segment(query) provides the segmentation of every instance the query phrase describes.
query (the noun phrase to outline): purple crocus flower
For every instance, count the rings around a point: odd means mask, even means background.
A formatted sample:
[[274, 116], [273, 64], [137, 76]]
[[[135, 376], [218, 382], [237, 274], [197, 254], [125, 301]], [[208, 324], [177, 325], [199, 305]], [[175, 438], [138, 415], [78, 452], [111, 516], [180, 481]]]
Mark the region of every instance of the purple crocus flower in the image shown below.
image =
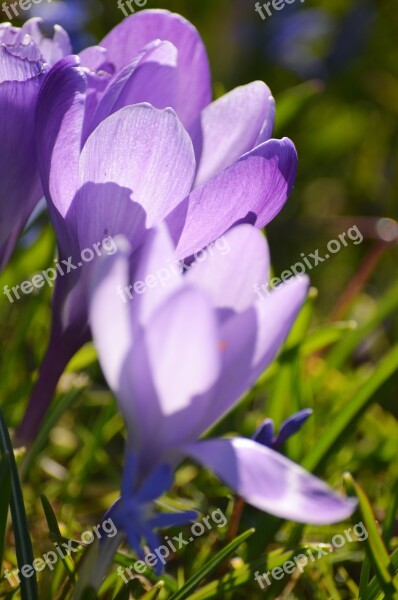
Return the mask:
[[31, 19], [21, 28], [16, 28], [7, 23], [0, 23], [0, 137], [4, 150], [0, 155], [0, 177], [2, 188], [2, 196], [0, 200], [0, 271], [6, 266], [22, 230], [30, 214], [42, 195], [36, 156], [35, 125], [35, 111], [39, 90], [48, 67], [70, 50], [67, 33], [57, 26], [52, 39], [44, 37], [40, 30], [41, 20]]
[[[142, 243], [149, 229], [165, 220], [176, 245], [177, 256], [185, 260], [239, 222], [250, 222], [260, 229], [268, 224], [282, 208], [292, 188], [296, 174], [297, 154], [291, 140], [270, 140], [274, 116], [274, 102], [266, 85], [258, 82], [239, 88], [212, 104], [209, 68], [205, 48], [195, 28], [183, 18], [165, 11], [143, 11], [123, 22], [96, 47], [83, 51], [80, 58], [68, 57], [58, 62], [47, 76], [39, 97], [37, 113], [39, 164], [45, 194], [58, 240], [60, 259], [78, 264], [83, 250], [101, 242], [104, 236], [126, 235], [134, 251]], [[53, 303], [54, 313], [50, 344], [18, 437], [25, 441], [32, 439], [51, 400], [58, 380], [70, 358], [90, 337], [85, 299], [85, 285], [90, 269], [86, 268], [57, 280]]]
[[[251, 439], [236, 438], [197, 440], [230, 410], [275, 357], [290, 329], [306, 297], [309, 283], [307, 277], [299, 277], [281, 285], [264, 301], [254, 300], [253, 284], [269, 272], [268, 250], [263, 235], [250, 225], [240, 225], [225, 235], [231, 250], [226, 256], [214, 255], [199, 263], [194, 263], [184, 275], [175, 276], [168, 287], [151, 288], [133, 300], [134, 306], [121, 302], [116, 289], [157, 271], [168, 256], [172, 259], [173, 246], [164, 229], [152, 234], [140, 252], [138, 263], [132, 268], [127, 248], [106, 259], [99, 265], [91, 291], [90, 314], [93, 335], [104, 374], [117, 399], [128, 428], [125, 469], [121, 497], [107, 514], [124, 533], [133, 548], [138, 549], [143, 537], [153, 549], [159, 543], [151, 528], [179, 523], [195, 518], [192, 513], [158, 514], [152, 502], [172, 485], [172, 471], [186, 456], [208, 467], [250, 504], [262, 510], [293, 521], [323, 524], [342, 520], [353, 512], [356, 502], [336, 495], [322, 482], [269, 446]], [[296, 417], [294, 426], [284, 426], [291, 432], [303, 418]]]

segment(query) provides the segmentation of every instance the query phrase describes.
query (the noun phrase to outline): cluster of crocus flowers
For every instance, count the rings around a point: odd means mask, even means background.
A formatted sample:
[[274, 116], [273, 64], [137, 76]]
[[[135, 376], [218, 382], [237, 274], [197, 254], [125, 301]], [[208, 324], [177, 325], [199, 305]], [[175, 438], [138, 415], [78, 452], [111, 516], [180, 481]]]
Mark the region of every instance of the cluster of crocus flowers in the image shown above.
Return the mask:
[[[252, 438], [209, 439], [203, 436], [235, 405], [277, 355], [308, 293], [309, 279], [300, 276], [280, 286], [263, 301], [256, 300], [252, 284], [269, 278], [268, 244], [260, 231], [280, 212], [294, 184], [297, 162], [296, 150], [290, 139], [271, 139], [276, 108], [268, 87], [260, 81], [238, 88], [212, 103], [210, 71], [205, 47], [196, 29], [182, 17], [163, 10], [148, 10], [126, 19], [97, 46], [85, 49], [79, 56], [72, 56], [67, 35], [58, 27], [50, 40], [42, 36], [39, 19], [30, 21], [20, 30], [9, 26], [0, 28], [0, 79], [0, 103], [11, 119], [0, 119], [1, 136], [24, 150], [16, 167], [11, 166], [12, 157], [0, 157], [0, 173], [4, 175], [5, 195], [0, 204], [0, 267], [5, 265], [23, 225], [43, 192], [57, 238], [60, 260], [77, 263], [85, 249], [95, 246], [106, 236], [117, 240], [118, 252], [56, 281], [53, 302], [53, 318], [49, 347], [19, 434], [20, 439], [33, 439], [52, 397], [58, 380], [70, 358], [92, 335], [105, 376], [127, 423], [127, 437], [121, 497], [107, 513], [139, 555], [144, 541], [154, 549], [158, 543], [156, 529], [193, 520], [196, 512], [163, 513], [156, 510], [155, 501], [172, 486], [174, 469], [187, 457], [209, 468], [252, 506], [283, 518], [317, 524], [336, 522], [350, 516], [355, 505], [278, 452], [286, 439], [301, 427], [310, 412], [301, 412], [287, 420], [275, 437], [272, 422], [266, 420]], [[117, 292], [157, 271], [169, 260], [188, 265], [166, 283], [122, 303]], [[210, 252], [206, 261], [199, 261], [196, 254], [224, 234], [230, 250], [226, 256]]]
[[166, 257], [173, 257], [173, 243], [165, 229], [154, 230], [133, 261], [127, 243], [119, 240], [119, 252], [98, 265], [91, 289], [90, 322], [102, 369], [123, 413], [127, 426], [126, 461], [121, 497], [107, 514], [138, 552], [144, 538], [152, 549], [159, 543], [153, 528], [180, 524], [195, 517], [192, 513], [156, 513], [154, 500], [171, 487], [173, 471], [186, 456], [209, 468], [251, 505], [277, 516], [300, 522], [323, 524], [342, 520], [352, 513], [356, 502], [337, 495], [322, 482], [282, 455], [278, 450], [285, 440], [301, 427], [311, 411], [303, 411], [284, 423], [278, 436], [274, 438], [272, 421], [266, 420], [252, 438], [199, 439], [231, 409], [273, 360], [287, 335], [306, 297], [309, 283], [306, 277], [300, 277], [280, 286], [264, 301], [253, 300], [252, 283], [260, 276], [268, 277], [269, 264], [267, 244], [261, 233], [250, 225], [240, 225], [226, 234], [232, 252], [222, 257], [215, 254], [172, 280], [169, 286], [150, 290], [130, 304], [121, 303], [116, 289], [153, 272]]
[[[176, 246], [176, 255], [184, 260], [216, 239], [237, 223], [248, 222], [260, 229], [268, 224], [282, 208], [294, 184], [297, 162], [295, 147], [291, 141], [270, 139], [273, 130], [275, 107], [270, 91], [263, 82], [255, 82], [235, 90], [211, 103], [211, 78], [205, 47], [196, 29], [182, 17], [161, 9], [141, 12], [122, 22], [97, 46], [84, 50], [79, 57], [69, 56], [57, 62], [48, 74], [39, 94], [36, 117], [37, 141], [40, 174], [51, 218], [57, 237], [61, 259], [77, 262], [82, 251], [108, 236], [126, 235], [134, 251], [143, 243], [149, 229], [165, 221]], [[51, 339], [19, 436], [22, 441], [33, 438], [52, 398], [58, 378], [73, 355], [90, 338], [85, 291], [89, 269], [84, 269], [56, 281]]]

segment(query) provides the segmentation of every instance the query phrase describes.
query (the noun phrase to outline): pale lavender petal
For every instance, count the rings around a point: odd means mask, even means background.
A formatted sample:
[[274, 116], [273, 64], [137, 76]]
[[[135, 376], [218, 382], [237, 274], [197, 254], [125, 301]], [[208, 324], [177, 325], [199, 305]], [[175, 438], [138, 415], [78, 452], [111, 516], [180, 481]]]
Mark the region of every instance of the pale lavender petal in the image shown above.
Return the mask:
[[173, 44], [157, 40], [149, 45], [146, 49], [139, 53], [132, 63], [120, 71], [114, 78], [102, 98], [95, 113], [91, 126], [93, 130], [99, 123], [112, 114], [125, 106], [146, 102], [160, 109], [170, 107], [176, 109], [177, 87], [177, 50]]
[[224, 309], [227, 316], [230, 311], [242, 312], [254, 304], [255, 297], [253, 291], [254, 284], [269, 280], [269, 250], [263, 234], [249, 225], [240, 225], [227, 232], [222, 238], [209, 246], [204, 252], [198, 253], [198, 258], [192, 265], [186, 276], [187, 281], [205, 290], [211, 299], [214, 307]]
[[256, 346], [252, 361], [251, 377], [257, 379], [264, 370], [274, 359], [278, 350], [288, 335], [299, 312], [307, 297], [310, 284], [309, 278], [305, 276], [298, 276], [280, 285], [274, 289], [266, 299], [257, 301], [255, 305], [257, 327]]
[[118, 71], [130, 63], [138, 52], [151, 42], [158, 39], [172, 42], [178, 50], [179, 71], [177, 112], [185, 127], [190, 127], [204, 107], [211, 101], [211, 89], [210, 70], [206, 50], [198, 32], [193, 25], [181, 16], [168, 11], [155, 9], [139, 12], [125, 19], [108, 34], [99, 44], [108, 50], [108, 55]]
[[198, 425], [198, 430], [202, 433], [229, 411], [246, 391], [252, 386], [267, 367], [272, 363], [286, 338], [304, 302], [308, 292], [309, 282], [306, 277], [298, 277], [288, 283], [282, 284], [268, 297], [262, 301], [258, 301], [255, 305], [244, 312], [225, 322], [220, 333], [220, 344], [222, 360], [222, 374], [212, 392], [214, 400], [206, 416], [206, 420]]
[[80, 191], [68, 216], [71, 221], [75, 220], [81, 247], [85, 248], [102, 240], [104, 236], [125, 234], [135, 249], [141, 241], [145, 231], [160, 222], [186, 195], [191, 186], [195, 169], [195, 164], [191, 140], [172, 110], [158, 110], [148, 105], [136, 105], [123, 108], [101, 123], [87, 140], [80, 157]]
[[89, 320], [92, 333], [103, 372], [111, 388], [117, 397], [123, 392], [120, 388], [122, 368], [131, 349], [133, 341], [129, 307], [122, 299], [118, 292], [129, 283], [129, 264], [130, 248], [126, 240], [117, 238], [118, 252], [113, 255], [104, 257], [95, 266], [89, 292]]
[[230, 487], [250, 504], [261, 510], [285, 519], [298, 522], [320, 525], [338, 522], [347, 519], [356, 509], [356, 501], [336, 494], [323, 482], [280, 454], [251, 440], [240, 438], [219, 440], [209, 440], [186, 446], [184, 450], [187, 455], [209, 468]]
[[72, 46], [67, 32], [60, 25], [54, 25], [52, 38], [43, 33], [45, 22], [40, 17], [34, 17], [25, 22], [25, 23], [21, 29], [21, 36], [29, 34], [40, 50], [42, 56], [47, 63], [51, 66], [64, 57], [72, 54]]
[[154, 383], [160, 403], [159, 409], [163, 417], [167, 418], [190, 407], [194, 398], [211, 388], [215, 382], [219, 373], [219, 362], [217, 348], [217, 325], [211, 305], [205, 296], [188, 287], [178, 291], [165, 302], [153, 316], [145, 331], [145, 340]]
[[259, 144], [259, 136], [272, 132], [275, 113], [275, 104], [269, 88], [262, 82], [257, 81], [245, 86], [239, 87], [207, 106], [193, 126], [190, 132], [194, 145], [198, 168], [195, 183], [195, 187], [204, 183], [219, 172], [231, 165], [243, 155]]
[[122, 376], [122, 393], [118, 398], [128, 426], [130, 447], [140, 455], [140, 470], [164, 460], [165, 452], [179, 444], [194, 441], [196, 437], [197, 421], [203, 419], [208, 410], [211, 399], [206, 391], [212, 388], [219, 374], [219, 359], [217, 349], [217, 330], [215, 317], [208, 299], [198, 291], [185, 287], [175, 292], [152, 316], [150, 322], [140, 336], [136, 334], [131, 355], [126, 361]]
[[114, 75], [115, 69], [111, 64], [108, 57], [108, 51], [104, 48], [100, 46], [93, 46], [85, 49], [81, 51], [79, 55], [82, 66], [89, 68], [93, 71], [97, 71], [104, 70]]
[[14, 27], [8, 22], [0, 23], [0, 42], [6, 45], [12, 45], [16, 43], [18, 39], [20, 28]]
[[144, 243], [134, 254], [132, 273], [133, 278], [129, 296], [126, 292], [125, 297], [129, 299], [134, 318], [138, 320], [142, 326], [147, 325], [155, 310], [172, 294], [183, 285], [182, 266], [175, 260], [174, 249], [170, 236], [166, 227], [162, 224], [158, 227], [148, 232]]
[[271, 140], [256, 148], [202, 186], [194, 190], [186, 200], [178, 206], [168, 218], [169, 227], [177, 247], [176, 254], [181, 258], [191, 255], [222, 235], [232, 226], [240, 222], [248, 222], [260, 229], [268, 224], [281, 210], [291, 191], [295, 178], [297, 163], [297, 154], [293, 144], [288, 138], [281, 140]]

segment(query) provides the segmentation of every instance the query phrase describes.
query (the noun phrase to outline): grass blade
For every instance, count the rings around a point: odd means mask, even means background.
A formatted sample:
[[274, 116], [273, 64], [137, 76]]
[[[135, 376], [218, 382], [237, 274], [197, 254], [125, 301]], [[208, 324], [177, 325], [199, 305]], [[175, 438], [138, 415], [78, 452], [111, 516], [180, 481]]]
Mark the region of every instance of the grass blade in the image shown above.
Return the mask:
[[312, 452], [309, 453], [303, 462], [303, 467], [311, 471], [317, 471], [329, 457], [339, 444], [346, 438], [346, 434], [351, 431], [354, 424], [358, 420], [373, 401], [373, 396], [379, 389], [398, 369], [398, 345], [390, 353], [385, 356], [366, 383], [362, 386], [349, 403], [336, 415], [331, 424], [322, 434]]
[[211, 573], [223, 562], [245, 541], [254, 533], [255, 529], [249, 529], [231, 542], [203, 566], [194, 576], [189, 579], [177, 593], [172, 596], [170, 600], [182, 600], [188, 597], [189, 594]]
[[7, 456], [4, 456], [0, 462], [0, 488], [2, 491], [0, 498], [0, 567], [3, 561], [3, 556], [5, 539], [9, 505], [11, 493], [11, 478], [9, 461]]
[[[2, 455], [7, 457], [10, 466], [11, 484], [11, 500], [10, 504], [13, 527], [15, 536], [16, 550], [18, 565], [21, 570], [24, 565], [32, 565], [34, 560], [33, 552], [25, 509], [24, 505], [23, 496], [13, 449], [8, 431], [1, 410], [0, 411], [0, 447]], [[22, 600], [39, 600], [36, 576], [36, 571], [30, 578], [22, 577], [20, 587]]]
[[362, 489], [354, 480], [350, 474], [346, 474], [344, 477], [345, 484], [348, 492], [357, 496], [358, 500], [358, 512], [364, 523], [368, 533], [368, 537], [366, 541], [368, 552], [368, 556], [376, 573], [381, 586], [389, 599], [394, 600], [398, 600], [398, 577], [395, 577], [394, 568], [382, 538], [378, 531], [375, 520], [372, 508], [366, 495]]

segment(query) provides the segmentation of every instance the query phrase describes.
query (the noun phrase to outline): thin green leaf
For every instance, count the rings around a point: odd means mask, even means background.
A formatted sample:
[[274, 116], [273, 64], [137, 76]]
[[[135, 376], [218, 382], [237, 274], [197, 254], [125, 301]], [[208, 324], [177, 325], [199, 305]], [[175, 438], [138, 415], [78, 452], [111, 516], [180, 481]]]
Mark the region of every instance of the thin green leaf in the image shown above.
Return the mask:
[[303, 462], [304, 468], [311, 471], [317, 471], [336, 449], [342, 441], [346, 440], [346, 436], [352, 429], [355, 424], [373, 401], [374, 395], [379, 389], [398, 369], [398, 345], [390, 353], [386, 355], [376, 368], [373, 373], [367, 381], [358, 391], [354, 396], [334, 418], [331, 423], [322, 434], [319, 438], [313, 450], [307, 456]]
[[348, 492], [355, 495], [358, 499], [358, 512], [364, 523], [368, 533], [368, 537], [365, 541], [368, 551], [368, 556], [377, 575], [381, 586], [383, 590], [391, 600], [398, 600], [398, 578], [394, 576], [394, 568], [390, 560], [388, 553], [381, 536], [378, 531], [372, 508], [369, 501], [361, 487], [355, 481], [348, 472], [344, 477], [345, 484]]
[[236, 549], [254, 533], [255, 529], [249, 529], [231, 542], [204, 565], [194, 576], [189, 579], [177, 593], [172, 596], [170, 600], [182, 600], [188, 597], [189, 594], [208, 576], [222, 563], [232, 554], [236, 551]]
[[0, 462], [0, 487], [1, 491], [0, 500], [0, 565], [2, 564], [7, 523], [8, 514], [11, 492], [11, 477], [9, 461], [7, 456], [3, 456]]
[[[16, 552], [19, 569], [26, 565], [32, 565], [34, 560], [32, 545], [30, 537], [28, 523], [25, 510], [22, 491], [12, 445], [7, 427], [1, 409], [0, 412], [0, 447], [2, 456], [7, 456], [9, 461], [11, 478], [11, 513], [16, 546]], [[36, 576], [36, 571], [30, 578], [22, 577], [20, 587], [22, 600], [39, 600]]]
[[62, 535], [58, 525], [57, 519], [50, 503], [46, 496], [43, 494], [41, 494], [40, 497], [46, 519], [49, 529], [50, 535], [59, 539], [63, 536]]
[[389, 543], [393, 534], [394, 527], [395, 523], [395, 518], [398, 508], [398, 482], [396, 482], [391, 495], [391, 499], [389, 504], [387, 510], [384, 522], [383, 532], [382, 537], [387, 547], [389, 547]]
[[[378, 600], [385, 597], [381, 588], [379, 581], [377, 577], [373, 577], [373, 578], [369, 584], [367, 589], [363, 591], [363, 596], [359, 596], [360, 600]], [[390, 561], [393, 566], [395, 574], [398, 570], [398, 548], [390, 555]]]
[[277, 550], [267, 555], [267, 558], [262, 558], [248, 564], [241, 568], [226, 575], [218, 580], [211, 582], [193, 594], [189, 596], [189, 600], [211, 600], [216, 599], [225, 594], [233, 592], [238, 588], [251, 583], [254, 581], [254, 574], [258, 571], [261, 573], [270, 571], [275, 568], [280, 567], [288, 561], [300, 555], [309, 555], [310, 551], [315, 551], [319, 548], [324, 548], [324, 544], [317, 544], [286, 551]]
[[360, 576], [359, 589], [359, 598], [362, 599], [369, 585], [369, 581], [371, 569], [371, 564], [370, 559], [367, 554], [364, 559], [362, 567]]

